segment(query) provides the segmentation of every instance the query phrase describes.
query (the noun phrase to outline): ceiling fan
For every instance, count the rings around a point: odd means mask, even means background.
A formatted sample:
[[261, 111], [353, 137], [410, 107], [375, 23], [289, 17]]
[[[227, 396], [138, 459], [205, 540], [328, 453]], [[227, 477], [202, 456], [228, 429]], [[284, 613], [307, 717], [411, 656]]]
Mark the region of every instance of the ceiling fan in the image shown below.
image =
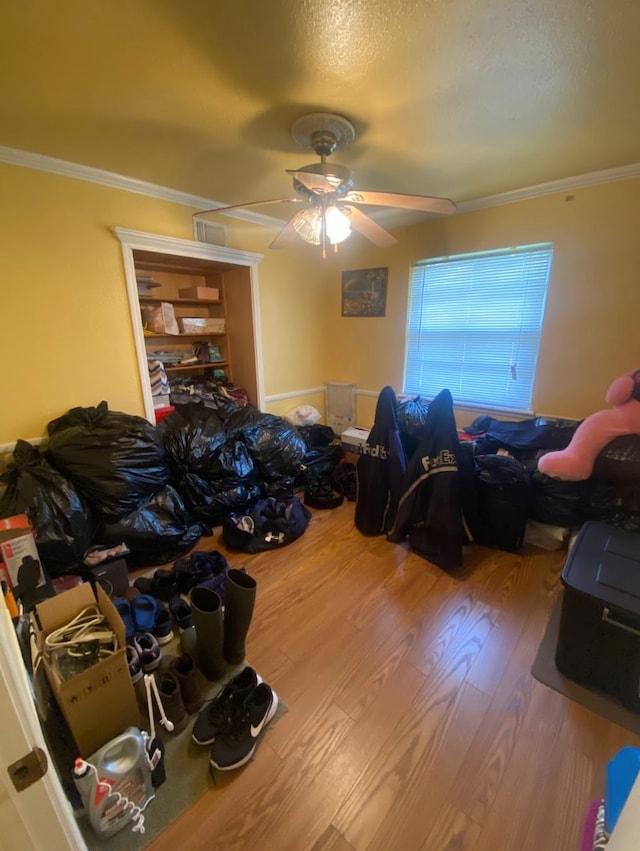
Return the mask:
[[335, 248], [355, 230], [379, 247], [388, 247], [397, 243], [396, 238], [360, 209], [360, 205], [385, 206], [449, 215], [455, 211], [455, 204], [449, 199], [428, 196], [355, 189], [351, 171], [347, 167], [327, 161], [327, 157], [354, 140], [355, 128], [349, 120], [334, 113], [313, 113], [296, 120], [291, 129], [291, 135], [297, 143], [314, 151], [321, 161], [285, 171], [292, 176], [295, 196], [225, 206], [195, 214], [227, 211], [277, 203], [295, 203], [305, 205], [293, 215], [269, 246], [274, 249], [288, 247], [300, 238], [314, 245], [321, 245], [324, 258], [328, 243]]

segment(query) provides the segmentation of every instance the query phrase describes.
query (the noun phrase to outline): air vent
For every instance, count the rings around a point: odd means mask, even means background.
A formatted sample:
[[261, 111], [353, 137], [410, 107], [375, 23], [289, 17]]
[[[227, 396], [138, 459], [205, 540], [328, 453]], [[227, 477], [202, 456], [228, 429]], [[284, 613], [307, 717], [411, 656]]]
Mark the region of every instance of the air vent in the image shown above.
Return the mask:
[[227, 230], [224, 225], [210, 222], [205, 220], [194, 217], [194, 236], [195, 240], [215, 245], [223, 246], [227, 246]]

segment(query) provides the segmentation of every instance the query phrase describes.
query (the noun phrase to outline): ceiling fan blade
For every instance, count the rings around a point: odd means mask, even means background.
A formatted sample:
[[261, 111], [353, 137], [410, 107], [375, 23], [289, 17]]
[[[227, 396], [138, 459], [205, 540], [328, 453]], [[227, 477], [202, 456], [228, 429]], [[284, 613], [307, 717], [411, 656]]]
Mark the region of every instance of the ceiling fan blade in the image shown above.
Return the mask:
[[232, 210], [236, 210], [263, 205], [283, 203], [302, 203], [302, 199], [296, 197], [291, 198], [281, 198], [250, 202], [241, 204], [218, 207], [214, 209], [199, 211], [193, 215], [202, 215], [210, 213], [223, 213]]
[[303, 170], [294, 170], [286, 169], [286, 173], [290, 175], [307, 189], [312, 190], [327, 192], [331, 191], [335, 188], [327, 176], [322, 174], [314, 173]]
[[297, 211], [289, 220], [268, 247], [271, 249], [285, 248], [300, 243], [300, 238], [298, 233], [294, 226], [294, 222], [300, 211]]
[[386, 206], [417, 210], [442, 214], [452, 214], [457, 207], [451, 200], [444, 198], [388, 192], [352, 190], [340, 200], [350, 202], [382, 206]]
[[362, 211], [355, 207], [340, 205], [340, 210], [348, 217], [351, 227], [355, 230], [359, 232], [373, 243], [379, 247], [390, 247], [398, 243], [395, 237]]

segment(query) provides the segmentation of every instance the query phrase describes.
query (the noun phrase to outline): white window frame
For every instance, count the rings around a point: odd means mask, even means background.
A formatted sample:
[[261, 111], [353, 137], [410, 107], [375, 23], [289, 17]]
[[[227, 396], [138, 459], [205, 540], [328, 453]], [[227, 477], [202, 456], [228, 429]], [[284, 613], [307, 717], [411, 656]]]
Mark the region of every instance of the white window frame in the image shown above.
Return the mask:
[[446, 387], [451, 391], [456, 407], [516, 414], [531, 414], [533, 392], [553, 251], [551, 242], [421, 260], [412, 265], [409, 283], [403, 387], [403, 394], [410, 396], [421, 395], [429, 400]]

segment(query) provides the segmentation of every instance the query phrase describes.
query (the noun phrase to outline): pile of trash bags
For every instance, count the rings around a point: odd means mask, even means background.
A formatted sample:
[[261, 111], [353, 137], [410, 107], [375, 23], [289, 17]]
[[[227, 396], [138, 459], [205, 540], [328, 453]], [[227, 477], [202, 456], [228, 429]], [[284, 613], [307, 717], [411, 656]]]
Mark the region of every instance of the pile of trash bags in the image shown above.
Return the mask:
[[263, 413], [251, 406], [213, 409], [200, 402], [180, 405], [156, 426], [140, 417], [110, 410], [105, 401], [95, 407], [75, 408], [47, 424], [49, 442], [44, 452], [21, 439], [17, 442], [13, 459], [2, 479], [6, 488], [0, 500], [0, 518], [24, 513], [29, 517], [44, 567], [51, 578], [70, 572], [90, 546], [124, 544], [129, 548], [128, 564], [133, 567], [170, 562], [193, 547], [202, 536], [230, 515], [247, 514], [262, 498], [291, 499], [296, 489], [303, 489], [313, 470], [329, 470], [339, 465], [341, 453], [330, 428], [319, 425], [298, 429], [280, 417]]

